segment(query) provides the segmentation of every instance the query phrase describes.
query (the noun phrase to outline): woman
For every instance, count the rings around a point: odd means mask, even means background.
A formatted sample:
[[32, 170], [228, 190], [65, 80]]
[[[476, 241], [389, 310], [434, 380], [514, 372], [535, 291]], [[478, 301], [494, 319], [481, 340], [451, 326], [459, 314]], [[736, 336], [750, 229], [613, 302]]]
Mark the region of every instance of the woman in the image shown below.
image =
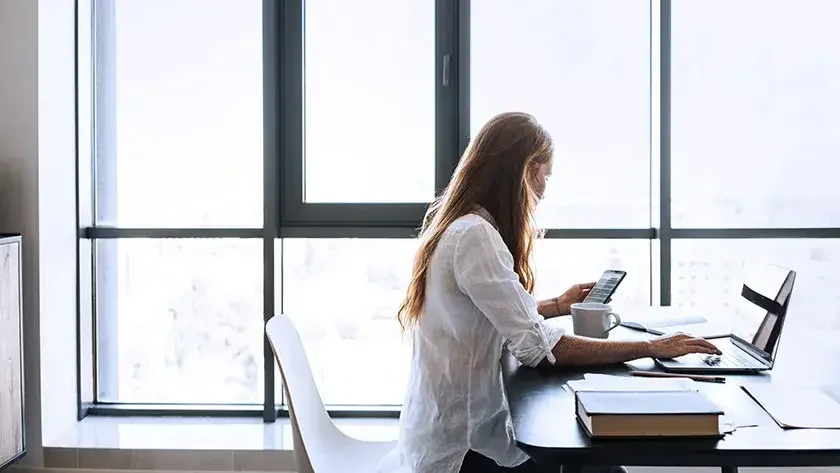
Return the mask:
[[535, 280], [530, 258], [537, 231], [533, 221], [534, 209], [543, 196], [552, 167], [552, 143], [548, 134], [530, 114], [506, 112], [491, 119], [472, 141], [447, 188], [430, 208], [421, 232], [421, 245], [415, 257], [411, 281], [398, 315], [399, 323], [413, 335], [413, 357], [410, 383], [401, 414], [399, 446], [384, 462], [382, 471], [393, 471], [391, 463], [400, 464], [400, 471], [416, 473], [456, 473], [460, 471], [541, 471], [514, 443], [510, 416], [500, 376], [500, 358], [503, 345], [523, 364], [532, 366], [611, 364], [650, 356], [673, 357], [690, 353], [716, 353], [716, 348], [704, 340], [678, 335], [650, 341], [614, 341], [577, 337], [545, 323], [546, 318], [570, 314], [570, 304], [581, 301], [593, 284], [575, 285], [563, 294], [550, 300], [536, 301], [532, 295]]

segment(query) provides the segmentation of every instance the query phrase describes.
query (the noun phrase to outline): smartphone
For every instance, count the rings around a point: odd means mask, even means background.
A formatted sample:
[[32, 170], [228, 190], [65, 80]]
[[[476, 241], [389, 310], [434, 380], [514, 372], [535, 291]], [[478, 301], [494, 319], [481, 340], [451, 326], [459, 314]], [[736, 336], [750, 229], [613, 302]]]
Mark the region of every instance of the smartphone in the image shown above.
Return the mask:
[[608, 303], [619, 285], [622, 282], [626, 275], [626, 271], [614, 270], [607, 270], [602, 275], [594, 287], [592, 288], [583, 302], [602, 303]]

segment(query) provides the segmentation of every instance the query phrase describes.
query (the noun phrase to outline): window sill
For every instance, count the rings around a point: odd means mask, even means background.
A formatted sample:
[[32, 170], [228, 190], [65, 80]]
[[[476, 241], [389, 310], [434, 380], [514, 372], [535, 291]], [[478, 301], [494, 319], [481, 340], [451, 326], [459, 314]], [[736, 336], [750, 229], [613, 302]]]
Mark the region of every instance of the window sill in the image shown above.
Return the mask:
[[[291, 427], [288, 419], [279, 419], [274, 423], [265, 423], [258, 419], [178, 418], [89, 417], [76, 424], [75, 428], [64, 436], [44, 447], [44, 467], [52, 468], [219, 471], [295, 471]], [[385, 418], [365, 419], [334, 419], [339, 429], [351, 436], [365, 440], [392, 440], [397, 438], [398, 420]]]

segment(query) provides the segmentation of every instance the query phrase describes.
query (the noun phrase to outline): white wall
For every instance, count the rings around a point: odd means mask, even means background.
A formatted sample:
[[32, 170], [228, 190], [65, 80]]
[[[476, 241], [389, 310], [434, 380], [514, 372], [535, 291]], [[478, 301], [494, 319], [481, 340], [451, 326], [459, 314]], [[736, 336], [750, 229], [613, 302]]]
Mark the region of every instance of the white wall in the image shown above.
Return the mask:
[[41, 416], [42, 438], [46, 443], [66, 433], [77, 420], [76, 383], [76, 249], [75, 119], [74, 0], [38, 0], [38, 41], [38, 253], [39, 265], [41, 369]]
[[23, 236], [23, 281], [26, 424], [26, 437], [29, 453], [23, 464], [36, 467], [43, 465], [42, 438], [50, 439], [71, 427], [75, 419], [75, 286], [74, 127], [73, 0], [1, 0], [0, 5], [0, 232], [20, 232]]
[[30, 0], [3, 0], [0, 4], [0, 89], [0, 228], [4, 232], [17, 232], [23, 234], [23, 284], [26, 426], [26, 436], [29, 452], [26, 464], [42, 465], [40, 411], [40, 336], [38, 288], [39, 279], [37, 242], [38, 232], [38, 100], [38, 2]]

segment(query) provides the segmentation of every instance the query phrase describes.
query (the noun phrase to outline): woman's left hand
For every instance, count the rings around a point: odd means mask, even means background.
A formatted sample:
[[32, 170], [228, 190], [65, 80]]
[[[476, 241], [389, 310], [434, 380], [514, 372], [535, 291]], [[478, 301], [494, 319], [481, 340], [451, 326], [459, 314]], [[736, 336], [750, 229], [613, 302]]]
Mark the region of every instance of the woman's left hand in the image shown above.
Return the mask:
[[596, 282], [590, 282], [586, 283], [575, 284], [564, 293], [555, 300], [559, 311], [559, 315], [569, 315], [571, 312], [571, 305], [583, 301], [589, 293], [591, 289], [595, 286]]

